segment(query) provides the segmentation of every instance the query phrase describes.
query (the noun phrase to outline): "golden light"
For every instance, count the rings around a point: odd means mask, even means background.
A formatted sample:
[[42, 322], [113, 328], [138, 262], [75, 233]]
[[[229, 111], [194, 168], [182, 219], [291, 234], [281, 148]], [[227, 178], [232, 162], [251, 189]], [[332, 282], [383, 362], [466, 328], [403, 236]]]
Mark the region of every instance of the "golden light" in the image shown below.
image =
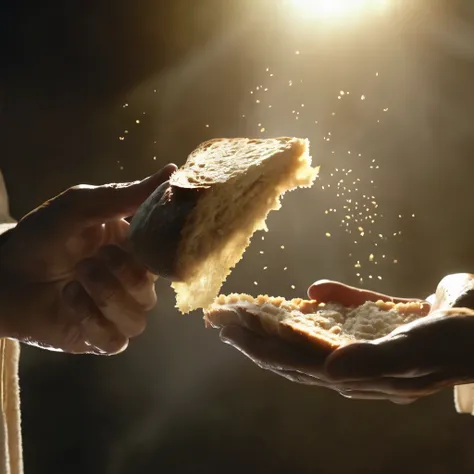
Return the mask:
[[310, 18], [314, 18], [322, 20], [326, 20], [347, 18], [347, 19], [368, 14], [379, 13], [385, 11], [388, 5], [388, 0], [289, 0], [289, 7], [302, 16]]

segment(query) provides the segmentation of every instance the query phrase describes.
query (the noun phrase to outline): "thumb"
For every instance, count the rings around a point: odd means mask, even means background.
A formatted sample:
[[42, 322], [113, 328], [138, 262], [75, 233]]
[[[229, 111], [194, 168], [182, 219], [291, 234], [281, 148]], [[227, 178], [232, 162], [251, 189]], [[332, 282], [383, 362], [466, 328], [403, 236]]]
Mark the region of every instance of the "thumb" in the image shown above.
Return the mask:
[[423, 306], [423, 311], [428, 312], [430, 307], [429, 303], [418, 299], [393, 297], [377, 292], [365, 289], [356, 288], [336, 281], [326, 280], [319, 280], [311, 285], [308, 290], [308, 295], [310, 299], [324, 303], [337, 302], [347, 307], [363, 305], [367, 301], [375, 302], [379, 301], [398, 303], [420, 302]]
[[140, 206], [159, 185], [168, 180], [177, 169], [176, 165], [169, 164], [153, 175], [140, 181], [125, 183], [113, 183], [100, 186], [80, 185], [72, 188], [56, 198], [57, 204], [67, 222], [62, 221], [69, 229], [78, 227], [82, 228], [116, 219], [133, 216]]

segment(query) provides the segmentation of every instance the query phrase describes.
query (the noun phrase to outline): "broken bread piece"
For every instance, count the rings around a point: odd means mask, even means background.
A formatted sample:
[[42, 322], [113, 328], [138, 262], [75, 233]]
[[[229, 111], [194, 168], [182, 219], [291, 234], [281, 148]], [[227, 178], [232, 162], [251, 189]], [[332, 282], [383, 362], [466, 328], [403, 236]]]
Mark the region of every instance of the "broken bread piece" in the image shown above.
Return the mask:
[[231, 294], [227, 296], [221, 294], [210, 307], [204, 310], [204, 319], [207, 325], [216, 328], [222, 328], [229, 325], [239, 325], [265, 336], [272, 336], [286, 340], [285, 341], [307, 346], [329, 353], [341, 346], [356, 342], [370, 341], [387, 335], [400, 326], [426, 316], [430, 307], [423, 302], [396, 303], [379, 301], [375, 302], [368, 301], [360, 306], [346, 307], [337, 302], [325, 303], [300, 299], [285, 300], [281, 297], [270, 297], [266, 295], [255, 297], [244, 294]]
[[205, 142], [190, 154], [185, 164], [171, 176], [170, 180], [158, 188], [140, 208], [132, 220], [130, 228], [130, 238], [136, 254], [155, 274], [170, 279], [176, 294], [177, 308], [183, 313], [209, 306], [213, 302], [226, 278], [241, 259], [254, 233], [259, 230], [266, 230], [265, 221], [270, 211], [281, 208], [280, 198], [286, 192], [301, 187], [311, 187], [318, 174], [318, 168], [312, 167], [308, 140], [284, 137], [272, 139], [223, 138]]

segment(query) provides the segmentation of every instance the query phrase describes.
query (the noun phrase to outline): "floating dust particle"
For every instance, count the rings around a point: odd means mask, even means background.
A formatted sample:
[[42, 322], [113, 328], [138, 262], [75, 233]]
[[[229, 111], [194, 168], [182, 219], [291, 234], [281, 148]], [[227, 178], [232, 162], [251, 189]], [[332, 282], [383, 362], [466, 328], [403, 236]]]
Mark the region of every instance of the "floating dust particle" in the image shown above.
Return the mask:
[[345, 92], [341, 90], [339, 93], [342, 97], [345, 93]]
[[265, 241], [265, 237], [263, 234], [261, 237], [262, 242], [264, 239]]
[[376, 277], [380, 280], [382, 280], [382, 276], [380, 276]]
[[268, 266], [266, 266], [262, 268], [264, 269], [262, 270], [267, 270], [268, 268]]
[[135, 122], [138, 124], [140, 123], [140, 120], [137, 119]]
[[257, 286], [258, 286], [258, 282], [256, 281], [254, 281], [254, 285]]
[[378, 77], [379, 75], [379, 73], [377, 71], [375, 75]]
[[385, 112], [389, 110], [388, 108], [384, 108], [383, 111]]
[[288, 267], [284, 267], [284, 269], [282, 270], [287, 271]]
[[295, 286], [295, 285], [291, 285], [291, 287], [294, 291], [296, 287]]
[[372, 279], [373, 278], [372, 275], [369, 275], [369, 279]]
[[265, 132], [265, 127], [262, 127], [260, 130], [261, 133]]
[[325, 236], [329, 238], [330, 236], [331, 238], [331, 233], [326, 233]]
[[369, 259], [370, 262], [373, 262], [374, 260], [374, 255], [372, 254], [370, 254]]
[[283, 245], [282, 244], [280, 248], [282, 249], [285, 249], [285, 246]]
[[361, 100], [365, 100], [366, 99], [365, 95], [362, 95], [361, 98]]
[[121, 141], [125, 140], [125, 137], [123, 136], [121, 136], [117, 138]]
[[300, 51], [298, 50], [294, 52], [296, 53], [294, 54], [299, 55], [300, 53]]
[[208, 124], [206, 124], [205, 127], [208, 128], [211, 126]]
[[126, 102], [125, 105], [124, 103], [122, 107], [124, 108], [129, 106], [128, 102], [127, 104]]
[[396, 264], [398, 263], [398, 260], [394, 259], [396, 260], [393, 260], [393, 263]]
[[258, 100], [257, 98], [256, 103], [259, 104], [260, 102], [259, 98]]
[[290, 81], [289, 79], [288, 84], [290, 87], [293, 85], [293, 81], [291, 80]]
[[153, 156], [153, 160], [155, 160], [156, 162], [157, 157], [155, 156]]
[[360, 262], [361, 261], [357, 261], [357, 263], [353, 266], [356, 268], [361, 268], [362, 266]]
[[267, 72], [269, 72], [269, 68], [267, 66], [266, 71]]

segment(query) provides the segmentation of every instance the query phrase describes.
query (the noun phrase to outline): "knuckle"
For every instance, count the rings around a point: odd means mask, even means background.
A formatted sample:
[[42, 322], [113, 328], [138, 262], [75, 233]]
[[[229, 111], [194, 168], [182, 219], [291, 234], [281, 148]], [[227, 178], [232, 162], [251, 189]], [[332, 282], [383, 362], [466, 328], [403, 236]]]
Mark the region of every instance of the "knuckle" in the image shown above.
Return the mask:
[[145, 331], [147, 323], [146, 319], [144, 315], [140, 315], [140, 316], [134, 319], [132, 324], [130, 324], [130, 327], [127, 335], [132, 338], [132, 337], [136, 337], [140, 335]]
[[127, 273], [124, 283], [127, 287], [133, 290], [138, 290], [151, 288], [154, 286], [153, 283], [148, 276], [146, 269], [140, 269], [132, 271], [127, 271]]
[[127, 347], [129, 341], [127, 337], [121, 335], [109, 340], [102, 345], [101, 349], [109, 355], [113, 355], [118, 354], [124, 351]]

